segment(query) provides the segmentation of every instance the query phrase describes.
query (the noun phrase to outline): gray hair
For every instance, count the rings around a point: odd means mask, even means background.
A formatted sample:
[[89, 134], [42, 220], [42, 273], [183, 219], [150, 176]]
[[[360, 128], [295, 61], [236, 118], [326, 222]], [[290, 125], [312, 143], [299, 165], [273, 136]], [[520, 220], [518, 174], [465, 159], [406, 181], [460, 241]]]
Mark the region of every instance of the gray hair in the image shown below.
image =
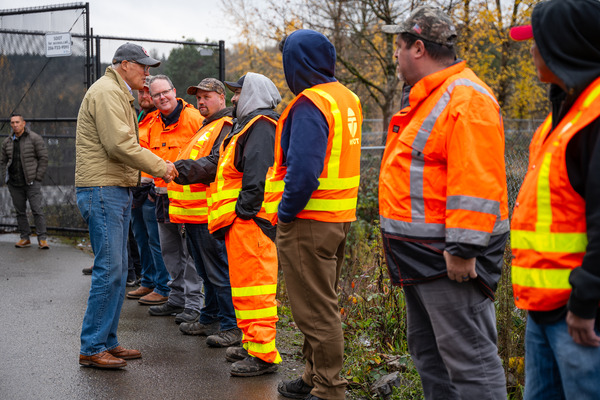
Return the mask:
[[169, 77], [165, 75], [160, 74], [151, 77], [148, 82], [148, 87], [150, 91], [150, 94], [152, 94], [152, 91], [150, 90], [150, 86], [154, 81], [159, 80], [163, 80], [167, 81], [171, 89], [174, 89], [174, 86], [172, 82]]

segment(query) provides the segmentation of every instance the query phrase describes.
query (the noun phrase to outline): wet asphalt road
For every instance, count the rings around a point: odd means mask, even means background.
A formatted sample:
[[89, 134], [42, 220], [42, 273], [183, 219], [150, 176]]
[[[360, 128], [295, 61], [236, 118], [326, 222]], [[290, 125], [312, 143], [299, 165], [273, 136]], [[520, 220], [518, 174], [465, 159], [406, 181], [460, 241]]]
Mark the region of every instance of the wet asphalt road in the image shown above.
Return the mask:
[[225, 349], [208, 348], [201, 337], [181, 335], [173, 317], [149, 317], [146, 306], [141, 306], [134, 300], [125, 299], [118, 332], [120, 343], [126, 347], [139, 349], [143, 355], [142, 360], [130, 360], [123, 370], [102, 370], [80, 367], [78, 363], [80, 329], [91, 278], [82, 274], [81, 269], [92, 264], [92, 257], [69, 245], [62, 244], [50, 239], [51, 250], [39, 250], [35, 237], [30, 248], [20, 249], [13, 247], [19, 236], [15, 234], [0, 234], [0, 372], [0, 399], [12, 400], [47, 399], [183, 399], [267, 400], [284, 399], [277, 394], [276, 385], [282, 377], [279, 373], [251, 378], [234, 378], [229, 375], [229, 363], [224, 360]]

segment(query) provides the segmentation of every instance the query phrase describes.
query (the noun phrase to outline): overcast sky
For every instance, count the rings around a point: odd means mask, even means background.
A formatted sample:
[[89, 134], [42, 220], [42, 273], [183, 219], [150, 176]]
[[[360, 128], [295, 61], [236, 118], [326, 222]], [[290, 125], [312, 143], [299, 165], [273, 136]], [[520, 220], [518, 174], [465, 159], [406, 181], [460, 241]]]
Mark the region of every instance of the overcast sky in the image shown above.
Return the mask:
[[[90, 7], [90, 25], [93, 29], [94, 35], [107, 36], [117, 36], [152, 39], [177, 40], [184, 40], [183, 37], [192, 38], [199, 42], [225, 40], [226, 47], [237, 38], [238, 30], [223, 13], [220, 0], [194, 0], [190, 1], [178, 0], [165, 1], [161, 0], [144, 0], [140, 1], [122, 0], [88, 0]], [[69, 1], [19, 0], [0, 0], [0, 9], [11, 9], [73, 3]], [[112, 47], [104, 50], [101, 58], [110, 57], [114, 51]], [[160, 52], [169, 52], [164, 47]], [[11, 30], [21, 28], [11, 26]]]

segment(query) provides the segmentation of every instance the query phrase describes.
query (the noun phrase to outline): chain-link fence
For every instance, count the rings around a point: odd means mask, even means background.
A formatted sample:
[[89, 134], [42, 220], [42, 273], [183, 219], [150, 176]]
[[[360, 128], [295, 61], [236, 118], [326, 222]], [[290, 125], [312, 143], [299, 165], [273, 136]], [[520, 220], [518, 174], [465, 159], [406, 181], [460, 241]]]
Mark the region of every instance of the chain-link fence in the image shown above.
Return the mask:
[[[43, 135], [48, 147], [50, 164], [47, 175], [43, 182], [44, 206], [49, 227], [69, 230], [74, 228], [86, 230], [76, 206], [74, 191], [75, 127], [73, 123], [63, 122], [50, 123], [36, 122], [31, 125], [31, 129]], [[505, 120], [506, 151], [505, 155], [506, 163], [509, 204], [511, 211], [527, 168], [529, 143], [534, 130], [543, 121], [539, 120]], [[366, 221], [374, 221], [378, 219], [378, 180], [383, 146], [374, 145], [363, 147], [361, 165], [361, 183], [358, 214], [360, 218]], [[16, 226], [16, 220], [7, 188], [5, 186], [0, 189], [0, 226]], [[371, 143], [381, 143], [383, 132], [370, 130], [371, 126], [378, 130], [381, 125], [381, 120], [370, 120], [364, 126], [363, 136]]]
[[[86, 231], [86, 226], [77, 209], [74, 189], [76, 119], [81, 102], [88, 87], [103, 74], [117, 48], [125, 42], [130, 41], [145, 47], [153, 57], [162, 61], [160, 67], [152, 70], [153, 74], [163, 73], [170, 76], [178, 92], [178, 96], [195, 105], [195, 98], [186, 94], [185, 87], [196, 84], [205, 77], [225, 78], [224, 42], [209, 43], [101, 36], [91, 34], [89, 10], [87, 3], [73, 3], [62, 5], [0, 10], [0, 117], [0, 142], [11, 133], [9, 122], [11, 113], [21, 114], [28, 123], [28, 127], [44, 137], [49, 153], [49, 166], [42, 187], [48, 229]], [[47, 57], [48, 35], [59, 32], [70, 33], [70, 56], [58, 57]], [[16, 220], [7, 186], [0, 186], [0, 227], [16, 228]]]

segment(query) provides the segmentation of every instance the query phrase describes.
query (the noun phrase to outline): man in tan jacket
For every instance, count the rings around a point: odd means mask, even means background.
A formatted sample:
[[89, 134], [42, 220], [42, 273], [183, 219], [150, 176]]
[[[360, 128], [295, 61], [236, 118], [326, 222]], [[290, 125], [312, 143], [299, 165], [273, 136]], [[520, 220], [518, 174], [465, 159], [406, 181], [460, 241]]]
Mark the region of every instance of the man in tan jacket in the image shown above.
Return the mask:
[[120, 368], [126, 365], [126, 360], [142, 357], [140, 351], [121, 348], [117, 339], [117, 330], [121, 308], [124, 298], [127, 273], [127, 243], [131, 206], [131, 187], [140, 184], [140, 170], [159, 177], [169, 182], [178, 174], [172, 164], [164, 161], [139, 145], [138, 127], [131, 90], [141, 90], [150, 67], [156, 67], [161, 63], [149, 56], [145, 49], [135, 44], [127, 43], [118, 48], [113, 58], [112, 66], [107, 68], [105, 75], [90, 87], [82, 102], [78, 117], [76, 139], [76, 165], [75, 180], [78, 207], [89, 228], [90, 241], [95, 255], [90, 292], [82, 326], [79, 364], [100, 368]]

